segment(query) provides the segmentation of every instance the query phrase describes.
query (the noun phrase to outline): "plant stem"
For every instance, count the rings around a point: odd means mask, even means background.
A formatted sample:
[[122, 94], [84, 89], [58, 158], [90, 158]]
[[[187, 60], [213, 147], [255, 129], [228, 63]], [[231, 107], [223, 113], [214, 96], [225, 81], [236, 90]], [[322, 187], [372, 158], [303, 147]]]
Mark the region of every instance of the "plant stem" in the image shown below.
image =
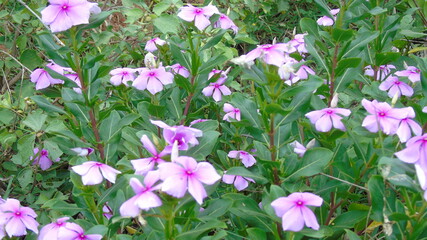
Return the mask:
[[[182, 125], [185, 121], [188, 114], [191, 103], [192, 97], [193, 99], [194, 93], [192, 92], [190, 92], [188, 96], [186, 104], [183, 115], [185, 117], [181, 120], [180, 124]], [[190, 83], [193, 86], [194, 85], [195, 77], [197, 77], [193, 75], [191, 78]]]
[[330, 78], [330, 94], [329, 99], [328, 106], [331, 107], [331, 104], [333, 97], [335, 89], [335, 70], [337, 66], [338, 59], [337, 58], [338, 56], [339, 44], [338, 42], [335, 46], [333, 59], [332, 66], [332, 70]]

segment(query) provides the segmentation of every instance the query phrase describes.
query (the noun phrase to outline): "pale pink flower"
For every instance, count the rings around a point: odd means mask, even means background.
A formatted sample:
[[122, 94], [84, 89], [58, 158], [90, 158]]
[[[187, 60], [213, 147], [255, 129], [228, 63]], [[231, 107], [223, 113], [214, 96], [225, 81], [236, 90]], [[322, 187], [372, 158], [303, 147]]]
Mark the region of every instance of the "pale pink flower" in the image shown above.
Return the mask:
[[82, 24], [88, 24], [90, 15], [91, 12], [96, 13], [101, 11], [97, 6], [97, 3], [92, 3], [85, 0], [49, 0], [50, 5], [41, 11], [42, 19], [43, 23], [50, 26], [52, 32], [59, 32], [64, 31], [74, 26]]
[[71, 150], [75, 152], [79, 156], [87, 156], [93, 153], [94, 151], [94, 149], [92, 148], [84, 148], [78, 147], [76, 148], [72, 148]]
[[307, 34], [306, 33], [304, 34], [296, 34], [293, 39], [289, 41], [290, 44], [295, 47], [300, 54], [308, 53], [307, 49], [306, 48], [304, 38]]
[[424, 198], [427, 202], [427, 134], [420, 136], [416, 136], [408, 140], [406, 144], [406, 148], [394, 154], [402, 161], [407, 163], [414, 164], [417, 176], [421, 187], [424, 191]]
[[147, 211], [152, 208], [158, 207], [162, 205], [162, 202], [158, 196], [153, 193], [153, 191], [160, 189], [161, 185], [153, 186], [160, 178], [159, 171], [149, 171], [144, 178], [144, 185], [136, 178], [130, 178], [130, 185], [135, 193], [136, 195], [123, 203], [120, 208], [120, 212], [121, 216], [135, 217], [139, 215], [141, 209]]
[[167, 42], [157, 37], [152, 39], [148, 41], [147, 42], [145, 48], [146, 51], [153, 52], [157, 50], [158, 50], [157, 46], [163, 46]]
[[58, 234], [61, 228], [65, 227], [66, 221], [70, 220], [69, 219], [69, 217], [64, 217], [56, 220], [56, 221], [49, 224], [48, 224], [42, 228], [38, 237], [38, 240], [57, 240], [58, 238]]
[[164, 67], [161, 66], [153, 69], [145, 68], [140, 69], [140, 74], [134, 81], [132, 85], [134, 87], [138, 89], [139, 90], [143, 90], [147, 89], [153, 95], [163, 90], [163, 86], [165, 85], [172, 84], [173, 82], [174, 77], [172, 73], [166, 71]]
[[420, 81], [421, 73], [421, 71], [417, 68], [412, 66], [408, 66], [406, 70], [400, 71], [396, 71], [394, 74], [401, 77], [408, 77], [409, 80], [414, 83]]
[[137, 70], [129, 68], [117, 68], [110, 71], [109, 75], [110, 74], [111, 75], [110, 82], [112, 85], [117, 86], [121, 84], [123, 84], [127, 86], [129, 81], [132, 82], [135, 80], [135, 76], [134, 74]]
[[427, 113], [427, 106], [423, 108], [422, 111], [422, 112]]
[[77, 93], [82, 94], [81, 86], [81, 82], [79, 78], [77, 73], [72, 72], [64, 74], [64, 76], [68, 78], [77, 84], [78, 87], [73, 87], [73, 90]]
[[187, 150], [191, 147], [199, 144], [197, 137], [201, 137], [204, 133], [200, 130], [195, 128], [183, 126], [182, 125], [176, 126], [170, 126], [161, 121], [150, 120], [152, 124], [164, 129], [163, 130], [163, 136], [165, 140], [169, 145], [164, 148], [166, 152], [170, 153], [175, 142], [177, 142], [177, 146], [179, 150]]
[[188, 4], [188, 5], [179, 9], [178, 16], [179, 17], [184, 20], [188, 22], [190, 22], [194, 21], [195, 26], [201, 31], [203, 30], [210, 25], [210, 23], [209, 18], [214, 14], [220, 14], [218, 10], [215, 6], [211, 5], [210, 5], [203, 7], [195, 7], [190, 4]]
[[396, 133], [398, 125], [403, 116], [405, 116], [406, 110], [392, 108], [388, 103], [383, 102], [379, 102], [375, 100], [371, 102], [363, 98], [362, 103], [364, 107], [371, 115], [366, 116], [361, 125], [371, 132], [378, 132], [379, 126], [383, 132], [388, 135], [391, 135]]
[[72, 170], [78, 174], [82, 176], [82, 181], [84, 185], [94, 185], [98, 184], [102, 182], [103, 178], [105, 178], [112, 183], [115, 183], [116, 177], [116, 175], [121, 173], [121, 172], [105, 164], [99, 162], [91, 161], [87, 161], [80, 165], [79, 165], [72, 167]]
[[334, 20], [331, 18], [327, 16], [323, 16], [317, 20], [317, 24], [321, 26], [332, 26], [334, 24]]
[[340, 11], [339, 7], [338, 9], [332, 9], [329, 11], [331, 15], [335, 16], [336, 15], [340, 12]]
[[228, 16], [224, 14], [220, 14], [220, 16], [218, 20], [214, 25], [214, 27], [218, 28], [227, 29], [232, 29], [234, 32], [234, 34], [237, 34], [238, 30], [238, 28], [234, 23]]
[[349, 116], [351, 113], [351, 111], [347, 109], [339, 108], [325, 108], [325, 109], [313, 111], [306, 114], [304, 115], [309, 119], [312, 124], [315, 124], [316, 130], [322, 132], [326, 132], [330, 131], [333, 127], [340, 130], [345, 131], [346, 131], [346, 129], [343, 123], [341, 122], [342, 118], [341, 116]]
[[420, 125], [413, 120], [411, 119], [415, 117], [415, 113], [412, 107], [406, 107], [408, 108], [404, 108], [401, 110], [406, 110], [406, 114], [402, 116], [402, 118], [400, 121], [398, 128], [396, 132], [401, 142], [405, 142], [409, 139], [411, 138], [412, 134], [413, 131], [414, 135], [418, 136], [422, 134], [422, 129]]
[[397, 94], [398, 97], [402, 96], [400, 95], [408, 96], [408, 97], [412, 96], [414, 92], [412, 88], [407, 84], [401, 81], [396, 77], [392, 76], [390, 76], [382, 82], [379, 86], [379, 89], [383, 91], [387, 91], [388, 89], [388, 96], [392, 98], [393, 97]]
[[271, 206], [272, 206], [277, 216], [282, 217], [282, 226], [284, 231], [291, 231], [296, 232], [301, 231], [304, 227], [304, 225], [315, 230], [319, 230], [320, 227], [318, 223], [315, 215], [311, 209], [306, 206], [313, 206], [320, 207], [323, 202], [322, 198], [312, 193], [302, 192], [296, 192], [291, 194], [287, 197], [281, 197], [271, 202]]
[[226, 113], [223, 118], [223, 120], [229, 121], [230, 123], [231, 119], [235, 119], [236, 121], [240, 121], [241, 119], [240, 109], [236, 108], [234, 108], [231, 104], [225, 103], [223, 108], [225, 113]]
[[[381, 65], [378, 69], [377, 76], [376, 80], [383, 80], [387, 78], [391, 73], [392, 69], [393, 69], [397, 68], [393, 65]], [[368, 76], [374, 77], [374, 72], [373, 68], [369, 65], [365, 67], [365, 71], [364, 74]]]
[[148, 172], [154, 169], [155, 164], [160, 164], [164, 162], [165, 162], [165, 160], [161, 158], [169, 154], [167, 151], [163, 150], [162, 152], [158, 153], [154, 145], [149, 138], [145, 135], [143, 135], [140, 139], [145, 149], [152, 154], [152, 157], [133, 160], [130, 161], [132, 165], [136, 171], [134, 172], [137, 174], [144, 175]]
[[193, 121], [190, 123], [190, 127], [191, 126], [197, 123], [208, 121], [210, 119], [197, 119]]
[[215, 82], [214, 83], [210, 83], [209, 86], [205, 87], [202, 91], [203, 94], [208, 97], [209, 96], [213, 96], [213, 99], [217, 102], [222, 100], [222, 95], [230, 95], [231, 93], [230, 89], [226, 86], [224, 84], [227, 78], [227, 77], [223, 71], [214, 69], [209, 73], [208, 79], [211, 79], [214, 75], [219, 74], [221, 74], [220, 75], [219, 79]]
[[85, 233], [82, 227], [75, 223], [73, 223], [67, 222], [64, 227], [62, 227], [60, 231], [58, 233], [58, 240], [100, 240], [102, 239], [102, 235], [98, 234], [85, 234]]
[[304, 146], [300, 143], [297, 141], [293, 141], [295, 142], [290, 143], [290, 146], [294, 148], [294, 152], [300, 157], [303, 157], [306, 151], [307, 150], [305, 146]]
[[255, 183], [255, 182], [252, 178], [244, 177], [236, 175], [227, 175], [225, 171], [224, 174], [221, 180], [227, 184], [234, 184], [234, 185], [238, 191], [241, 191], [247, 188], [249, 184], [249, 182]]
[[233, 150], [228, 153], [228, 157], [232, 158], [241, 159], [242, 162], [245, 167], [248, 168], [252, 166], [256, 163], [256, 160], [252, 155], [245, 151], [239, 151]]
[[170, 66], [172, 70], [172, 71], [174, 74], [178, 74], [184, 77], [184, 78], [188, 78], [190, 75], [190, 71], [189, 73], [188, 69], [183, 66], [179, 64], [175, 64], [171, 66]]
[[222, 178], [217, 173], [214, 167], [209, 162], [198, 162], [193, 158], [185, 156], [181, 156], [176, 158], [174, 162], [159, 164], [160, 178], [164, 181], [162, 185], [162, 191], [167, 193], [172, 196], [179, 198], [183, 197], [187, 191], [191, 194], [198, 203], [202, 204], [204, 198], [208, 196], [202, 184], [212, 185]]
[[20, 202], [15, 199], [8, 198], [4, 203], [0, 204], [0, 226], [4, 227], [5, 231], [10, 238], [13, 236], [22, 236], [27, 234], [27, 228], [37, 234], [38, 232], [38, 227], [39, 223], [35, 219], [37, 215], [34, 210], [28, 207], [24, 207], [20, 206]]
[[275, 65], [279, 67], [286, 61], [285, 54], [286, 51], [288, 51], [289, 44], [282, 43], [278, 43], [276, 44], [270, 44], [260, 45], [258, 46], [247, 54], [246, 55], [246, 61], [251, 61], [257, 58], [261, 58], [265, 63]]
[[36, 90], [38, 90], [46, 88], [52, 85], [58, 84], [62, 84], [63, 82], [62, 80], [51, 77], [47, 71], [41, 68], [35, 70], [31, 73], [30, 78], [31, 82], [36, 83]]

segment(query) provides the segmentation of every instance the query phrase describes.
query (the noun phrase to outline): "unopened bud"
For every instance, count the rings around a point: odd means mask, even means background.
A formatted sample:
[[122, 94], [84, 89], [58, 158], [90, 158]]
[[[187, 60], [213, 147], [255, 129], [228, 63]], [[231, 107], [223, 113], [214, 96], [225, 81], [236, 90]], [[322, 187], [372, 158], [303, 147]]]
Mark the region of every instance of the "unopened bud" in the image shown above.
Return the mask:
[[306, 148], [307, 149], [313, 148], [315, 145], [316, 141], [317, 140], [313, 139], [311, 140], [307, 143]]
[[277, 43], [277, 41], [276, 36], [273, 40], [272, 45], [273, 43], [273, 45]]
[[393, 108], [396, 103], [399, 97], [399, 93], [397, 92], [396, 92], [392, 99], [391, 105]]
[[150, 52], [151, 53], [146, 54], [144, 60], [144, 62], [145, 66], [151, 69], [153, 68], [157, 68], [157, 64], [156, 61], [157, 57], [155, 56]]
[[331, 101], [330, 106], [332, 108], [336, 108], [338, 103], [338, 93], [334, 93], [333, 97]]

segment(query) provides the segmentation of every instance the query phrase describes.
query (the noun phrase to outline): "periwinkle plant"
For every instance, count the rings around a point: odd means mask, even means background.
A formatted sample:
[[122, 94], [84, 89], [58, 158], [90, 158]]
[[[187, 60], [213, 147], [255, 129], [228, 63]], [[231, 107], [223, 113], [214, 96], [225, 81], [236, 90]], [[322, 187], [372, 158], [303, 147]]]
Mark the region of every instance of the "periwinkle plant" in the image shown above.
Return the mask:
[[[421, 239], [425, 237], [426, 192], [426, 116], [421, 110], [425, 105], [427, 61], [414, 56], [400, 56], [391, 50], [405, 33], [392, 13], [396, 5], [364, 0], [344, 1], [337, 5], [317, 1], [324, 16], [317, 20], [301, 18], [301, 32], [264, 42], [246, 49], [238, 56], [234, 43], [244, 41], [244, 28], [233, 9], [226, 12], [221, 4], [185, 5], [178, 1], [162, 12], [165, 2], [152, 9], [156, 14], [154, 33], [145, 40], [137, 39], [137, 47], [123, 51], [97, 42], [94, 38], [98, 30], [108, 36], [111, 30], [102, 24], [112, 12], [99, 10], [108, 7], [83, 0], [73, 2], [54, 0], [41, 12], [43, 21], [51, 30], [50, 34], [43, 34], [38, 38], [49, 62], [34, 70], [26, 84], [34, 88], [37, 95], [30, 98], [36, 103], [17, 129], [27, 131], [18, 142], [12, 163], [24, 168], [20, 173], [3, 178], [9, 182], [0, 203], [0, 238], [28, 235], [42, 239], [301, 239], [314, 237], [325, 239], [352, 239], [382, 237], [393, 239]], [[62, 46], [58, 45], [50, 35], [58, 32]], [[168, 29], [162, 21], [180, 23]], [[417, 174], [418, 183], [412, 180]]]

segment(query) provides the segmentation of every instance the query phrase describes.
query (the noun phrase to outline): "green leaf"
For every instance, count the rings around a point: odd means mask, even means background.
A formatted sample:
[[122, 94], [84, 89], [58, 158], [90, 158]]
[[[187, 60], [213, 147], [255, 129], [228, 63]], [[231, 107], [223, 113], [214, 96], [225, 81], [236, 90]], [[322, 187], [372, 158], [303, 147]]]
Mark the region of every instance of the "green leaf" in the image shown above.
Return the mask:
[[33, 173], [32, 168], [28, 167], [23, 169], [18, 173], [17, 179], [21, 188], [25, 189], [33, 180]]
[[401, 55], [401, 53], [389, 52], [384, 52], [382, 53], [376, 53], [375, 58], [375, 62], [376, 66], [379, 66], [388, 64], [397, 60]]
[[175, 74], [175, 80], [174, 78], [176, 85], [177, 85], [185, 90], [189, 93], [193, 92], [193, 87], [190, 83], [189, 79], [188, 79], [184, 77], [179, 74]]
[[258, 173], [254, 173], [243, 167], [233, 167], [227, 170], [227, 172], [228, 175], [234, 175], [246, 177], [251, 178], [260, 184], [263, 184], [269, 181], [264, 177]]
[[99, 234], [103, 236], [108, 233], [108, 227], [104, 225], [97, 225], [90, 228], [90, 229], [85, 232], [85, 234]]
[[198, 239], [199, 236], [206, 232], [211, 230], [216, 229], [226, 228], [227, 226], [224, 222], [217, 220], [212, 220], [212, 219], [207, 222], [197, 226], [193, 229], [192, 230], [186, 231], [178, 235], [175, 239], [179, 240]]
[[354, 33], [355, 32], [351, 29], [347, 29], [335, 28], [332, 31], [332, 36], [333, 40], [337, 43], [341, 43], [349, 40], [353, 37]]
[[46, 208], [60, 212], [63, 216], [64, 215], [72, 216], [84, 210], [76, 205], [77, 204], [71, 204], [61, 200], [57, 199], [51, 199], [43, 204], [42, 208]]
[[61, 108], [50, 103], [47, 99], [42, 96], [38, 95], [30, 97], [41, 109], [49, 113], [58, 112], [56, 113], [66, 114], [66, 112]]
[[298, 94], [307, 93], [311, 93], [324, 84], [324, 83], [323, 79], [315, 75], [309, 75], [309, 77], [308, 81], [302, 81], [299, 83], [293, 86], [286, 88], [281, 95], [281, 97], [289, 98], [294, 96]]
[[368, 181], [368, 185], [369, 193], [371, 197], [372, 203], [371, 208], [372, 206], [372, 211], [371, 218], [376, 221], [378, 222], [382, 222], [384, 221], [383, 217], [383, 213], [385, 193], [385, 185], [382, 177], [377, 175], [375, 176], [371, 176], [369, 180]]
[[366, 31], [364, 32], [360, 32], [356, 35], [356, 39], [354, 39], [351, 43], [350, 47], [346, 51], [341, 58], [342, 60], [346, 57], [358, 57], [359, 53], [364, 49], [368, 48], [367, 45], [369, 43], [375, 39], [379, 36], [379, 32], [377, 31]]
[[213, 218], [215, 219], [219, 218], [225, 214], [232, 205], [232, 201], [228, 199], [215, 199], [208, 202], [208, 206], [204, 211], [200, 212], [199, 217], [202, 221], [203, 220], [209, 221], [208, 220]]
[[224, 35], [227, 31], [228, 30], [222, 29], [217, 33], [217, 34], [210, 39], [209, 40], [206, 44], [201, 47], [199, 51], [201, 52], [214, 46], [219, 42], [220, 42]]
[[100, 26], [104, 21], [107, 18], [113, 13], [119, 11], [117, 10], [113, 10], [109, 11], [102, 11], [101, 13], [93, 15], [90, 18], [89, 24], [81, 25], [78, 26], [78, 31], [82, 31], [88, 29], [96, 28]]
[[299, 177], [307, 176], [311, 176], [317, 174], [322, 171], [324, 167], [328, 164], [331, 159], [334, 153], [330, 150], [325, 148], [313, 148], [308, 150], [307, 150], [302, 159], [300, 166], [301, 167], [288, 176], [285, 180], [285, 181], [289, 179], [295, 179]]
[[387, 12], [387, 9], [382, 8], [378, 6], [376, 6], [376, 7], [370, 10], [369, 13], [374, 16], [377, 15]]
[[363, 220], [367, 218], [369, 211], [357, 210], [352, 210], [354, 211], [349, 211], [341, 214], [336, 217], [333, 221], [333, 226], [337, 228], [354, 228], [356, 224]]
[[152, 115], [158, 117], [163, 117], [165, 114], [166, 110], [166, 106], [162, 105], [155, 105], [147, 102], [148, 107], [147, 108], [147, 109], [151, 116]]
[[196, 128], [203, 131], [204, 132], [210, 131], [214, 131], [218, 129], [218, 125], [219, 125], [218, 121], [214, 120], [208, 120], [206, 121], [197, 123], [192, 125], [192, 127]]
[[182, 50], [184, 49], [182, 49], [175, 44], [174, 43], [170, 43], [170, 49], [173, 56], [179, 64], [187, 68], [187, 69], [191, 69], [191, 61], [189, 60], [188, 53], [183, 53]]
[[302, 32], [307, 32], [308, 34], [317, 38], [320, 38], [319, 32], [318, 25], [315, 20], [314, 20], [310, 18], [304, 18], [300, 20], [300, 25]]
[[93, 68], [96, 63], [101, 61], [101, 59], [102, 61], [105, 55], [101, 55], [103, 54], [99, 55], [98, 55], [94, 57], [86, 63], [83, 67], [83, 69], [89, 69]]
[[160, 15], [165, 11], [170, 8], [171, 4], [171, 2], [167, 1], [163, 1], [156, 3], [153, 9], [153, 12], [157, 15], [159, 16]]
[[121, 119], [120, 116], [117, 111], [113, 110], [108, 118], [104, 119], [101, 124], [99, 128], [101, 138], [104, 142], [108, 142], [114, 135], [118, 133], [120, 128], [119, 124], [118, 124]]
[[0, 108], [0, 122], [1, 122], [7, 125], [14, 119], [15, 115], [16, 114], [12, 111], [8, 109], [2, 108]]
[[21, 54], [20, 59], [21, 63], [30, 69], [33, 69], [43, 64], [43, 60], [39, 57], [36, 51], [32, 49], [27, 49]]
[[346, 229], [345, 228], [346, 235], [349, 240], [361, 240], [361, 238], [354, 232], [350, 230]]
[[248, 234], [248, 238], [251, 239], [255, 239], [260, 240], [267, 239], [267, 235], [265, 231], [259, 228], [248, 228], [246, 230]]
[[325, 59], [317, 50], [318, 48], [314, 46], [315, 38], [312, 36], [309, 35], [304, 38], [305, 40], [306, 47], [308, 52], [313, 56], [320, 66], [322, 68], [330, 75], [329, 69], [325, 61]]
[[48, 115], [43, 114], [42, 111], [38, 110], [30, 114], [24, 119], [22, 123], [28, 127], [29, 127], [35, 131], [36, 132], [40, 131], [42, 128], [42, 127], [46, 120], [47, 116]]
[[59, 147], [54, 141], [50, 140], [46, 140], [45, 142], [44, 140], [44, 149], [48, 150], [50, 159], [53, 160], [55, 160], [60, 157], [63, 153], [60, 149]]
[[204, 160], [208, 155], [212, 153], [212, 150], [215, 146], [217, 142], [218, 136], [220, 135], [219, 132], [213, 131], [206, 131], [208, 132], [203, 132], [203, 136], [201, 138], [197, 138], [199, 139], [199, 144], [193, 147], [187, 151], [187, 155], [188, 154], [199, 160]]
[[338, 77], [341, 76], [346, 70], [350, 68], [354, 68], [358, 67], [361, 62], [361, 58], [348, 58], [344, 59], [341, 59], [338, 63], [337, 65], [335, 74], [337, 78]]
[[163, 15], [159, 17], [155, 19], [154, 19], [153, 23], [155, 27], [161, 31], [164, 34], [172, 33], [173, 34], [178, 34], [178, 30], [180, 21], [176, 16], [168, 15]]

